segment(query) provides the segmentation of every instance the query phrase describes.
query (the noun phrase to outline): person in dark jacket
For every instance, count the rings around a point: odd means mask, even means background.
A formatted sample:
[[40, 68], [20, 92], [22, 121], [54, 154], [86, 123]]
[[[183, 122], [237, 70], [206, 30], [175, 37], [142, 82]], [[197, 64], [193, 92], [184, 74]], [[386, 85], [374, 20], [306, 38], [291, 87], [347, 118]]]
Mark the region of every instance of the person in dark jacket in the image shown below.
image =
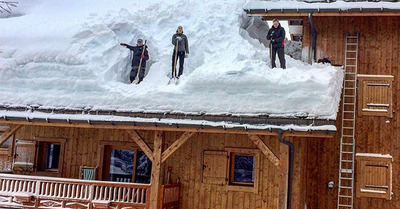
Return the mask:
[[[137, 46], [131, 46], [125, 43], [122, 43], [119, 45], [127, 47], [129, 49], [133, 52], [132, 63], [132, 68], [130, 74], [130, 79], [131, 83], [134, 81], [137, 75], [139, 69], [140, 61], [141, 63], [139, 75], [139, 80], [137, 84], [138, 84], [143, 80], [145, 72], [146, 65], [146, 61], [149, 59], [149, 55], [147, 50], [147, 46], [143, 46], [143, 40], [138, 38], [137, 42]], [[143, 50], [145, 50], [144, 52], [143, 54]]]
[[[177, 33], [172, 36], [172, 44], [175, 46], [174, 49], [172, 57], [172, 77], [176, 77], [179, 78], [183, 73], [183, 71], [184, 59], [188, 57], [189, 51], [189, 46], [187, 37], [183, 32], [183, 27], [179, 26], [176, 32]], [[174, 74], [174, 68], [178, 67], [173, 65], [176, 63], [179, 58], [179, 69], [178, 76], [175, 75], [177, 74]], [[176, 59], [175, 61], [176, 43], [178, 47]]]
[[285, 69], [286, 67], [286, 63], [284, 53], [284, 51], [285, 29], [282, 27], [277, 19], [273, 19], [273, 26], [269, 29], [267, 37], [267, 40], [270, 40], [270, 44], [272, 56], [271, 55], [272, 68], [276, 68], [276, 62], [275, 64], [276, 57], [276, 53], [278, 53], [278, 55], [280, 63], [281, 68]]

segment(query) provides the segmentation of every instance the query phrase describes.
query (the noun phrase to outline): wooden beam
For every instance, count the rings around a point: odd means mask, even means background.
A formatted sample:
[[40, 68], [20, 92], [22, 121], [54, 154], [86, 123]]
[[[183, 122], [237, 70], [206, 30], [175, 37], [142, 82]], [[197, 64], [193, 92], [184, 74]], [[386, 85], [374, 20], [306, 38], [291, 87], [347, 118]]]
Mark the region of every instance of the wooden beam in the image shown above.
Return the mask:
[[280, 143], [280, 155], [279, 159], [280, 161], [279, 172], [278, 177], [279, 175], [279, 184], [278, 188], [279, 188], [278, 192], [279, 196], [278, 201], [278, 209], [286, 209], [287, 207], [287, 201], [288, 179], [288, 175], [289, 155], [289, 148], [287, 145]]
[[262, 140], [258, 135], [248, 135], [249, 137], [255, 144], [263, 153], [263, 154], [267, 156], [267, 157], [274, 165], [278, 167], [279, 165], [279, 159], [272, 151]]
[[[184, 132], [209, 133], [234, 134], [259, 135], [278, 136], [277, 132], [270, 131], [266, 130], [250, 130], [240, 129], [242, 130], [235, 129], [207, 128], [174, 127], [170, 126], [159, 126], [137, 125], [111, 125], [113, 124], [106, 125], [94, 124], [68, 123], [50, 122], [52, 123], [33, 121], [34, 122], [22, 121], [0, 121], [0, 125], [31, 125], [35, 126], [56, 127], [66, 127], [81, 128], [104, 129], [137, 130], [169, 131]], [[333, 138], [334, 133], [319, 133], [299, 132], [294, 131], [290, 132], [284, 132], [284, 136], [300, 136], [304, 137], [327, 138]]]
[[180, 147], [195, 133], [193, 132], [185, 132], [182, 136], [166, 149], [162, 154], [162, 163], [166, 161], [168, 157], [174, 153]]
[[11, 136], [23, 125], [15, 125], [11, 127], [4, 132], [0, 137], [1, 138], [0, 142], [0, 146], [4, 144], [10, 136]]
[[130, 136], [136, 143], [146, 155], [152, 162], [153, 160], [153, 153], [151, 149], [148, 145], [138, 133], [134, 130], [130, 131], [127, 131], [127, 132]]
[[160, 194], [159, 189], [160, 191], [160, 186], [161, 164], [162, 150], [163, 132], [159, 131], [155, 131], [154, 140], [154, 147], [152, 167], [151, 178], [151, 189], [150, 204], [149, 209], [159, 209], [159, 202], [160, 204], [159, 198]]

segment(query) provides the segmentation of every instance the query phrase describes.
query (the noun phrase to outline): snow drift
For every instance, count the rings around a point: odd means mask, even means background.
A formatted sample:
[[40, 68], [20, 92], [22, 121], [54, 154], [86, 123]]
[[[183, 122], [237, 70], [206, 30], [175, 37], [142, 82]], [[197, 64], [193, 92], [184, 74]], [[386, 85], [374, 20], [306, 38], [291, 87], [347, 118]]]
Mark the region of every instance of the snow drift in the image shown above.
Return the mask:
[[[287, 70], [269, 68], [270, 64], [268, 49], [257, 40], [252, 39], [245, 30], [240, 29], [244, 0], [223, 0], [206, 2], [202, 0], [140, 1], [123, 0], [117, 1], [95, 0], [80, 1], [54, 0], [37, 0], [24, 7], [25, 0], [20, 2], [19, 16], [0, 19], [1, 32], [0, 41], [0, 105], [12, 105], [16, 106], [39, 105], [46, 107], [86, 108], [106, 110], [123, 110], [161, 112], [168, 111], [186, 112], [229, 113], [241, 115], [253, 114], [270, 114], [280, 116], [304, 115], [311, 117], [335, 119], [339, 104], [343, 71], [332, 66], [319, 64], [309, 65], [287, 57]], [[172, 37], [178, 25], [182, 25], [188, 38], [191, 52], [187, 59], [184, 74], [179, 85], [166, 85], [168, 81], [167, 74], [171, 71]], [[124, 42], [134, 45], [137, 38], [148, 39], [150, 59], [148, 63], [147, 75], [140, 85], [129, 84], [130, 58], [130, 51], [118, 44]]]

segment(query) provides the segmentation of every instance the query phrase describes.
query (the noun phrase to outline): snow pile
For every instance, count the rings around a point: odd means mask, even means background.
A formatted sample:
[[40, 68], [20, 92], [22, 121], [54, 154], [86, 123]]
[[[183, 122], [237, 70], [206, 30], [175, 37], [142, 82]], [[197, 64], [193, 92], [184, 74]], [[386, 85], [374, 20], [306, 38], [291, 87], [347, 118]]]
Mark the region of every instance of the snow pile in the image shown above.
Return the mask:
[[[39, 105], [47, 107], [89, 108], [106, 110], [110, 109], [159, 112], [170, 111], [184, 112], [231, 113], [242, 115], [265, 113], [281, 116], [305, 115], [311, 117], [335, 119], [339, 104], [343, 71], [328, 65], [309, 65], [287, 57], [288, 70], [270, 69], [268, 49], [256, 40], [250, 38], [247, 32], [240, 28], [244, 0], [223, 0], [206, 2], [201, 0], [140, 1], [122, 0], [117, 1], [97, 0], [78, 1], [64, 0], [36, 0], [30, 2], [31, 7], [23, 7], [24, 1], [20, 3], [20, 16], [0, 19], [1, 30], [0, 37], [0, 105]], [[172, 37], [178, 25], [183, 25], [185, 34], [189, 37], [190, 54], [186, 62], [184, 74], [179, 85], [165, 85], [168, 81], [167, 74], [171, 71]], [[122, 42], [135, 44], [137, 38], [148, 39], [150, 57], [147, 76], [140, 85], [129, 84], [130, 52], [125, 48], [118, 45]]]

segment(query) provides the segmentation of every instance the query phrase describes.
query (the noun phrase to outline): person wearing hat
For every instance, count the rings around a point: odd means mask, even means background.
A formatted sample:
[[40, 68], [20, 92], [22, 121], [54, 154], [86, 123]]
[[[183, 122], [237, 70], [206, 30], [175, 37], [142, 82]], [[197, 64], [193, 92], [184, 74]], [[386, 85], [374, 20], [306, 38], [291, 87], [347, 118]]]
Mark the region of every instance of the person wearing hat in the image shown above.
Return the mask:
[[275, 68], [276, 66], [275, 62], [276, 58], [276, 54], [278, 54], [279, 59], [281, 68], [285, 69], [286, 67], [286, 63], [284, 55], [284, 48], [285, 34], [285, 30], [280, 24], [278, 19], [274, 19], [273, 22], [273, 26], [269, 29], [267, 37], [267, 40], [270, 40], [270, 45], [271, 49], [270, 53], [272, 53], [271, 58], [272, 68]]
[[[143, 80], [145, 72], [146, 65], [146, 61], [149, 59], [149, 55], [147, 50], [147, 46], [143, 45], [143, 41], [142, 39], [138, 39], [137, 41], [137, 45], [135, 46], [131, 46], [125, 43], [121, 43], [120, 45], [125, 47], [129, 49], [133, 52], [132, 63], [132, 68], [130, 74], [130, 79], [131, 83], [134, 81], [137, 75], [140, 63], [141, 62], [140, 70], [139, 75], [139, 80], [137, 84], [138, 84]], [[144, 54], [143, 52], [144, 49]]]

